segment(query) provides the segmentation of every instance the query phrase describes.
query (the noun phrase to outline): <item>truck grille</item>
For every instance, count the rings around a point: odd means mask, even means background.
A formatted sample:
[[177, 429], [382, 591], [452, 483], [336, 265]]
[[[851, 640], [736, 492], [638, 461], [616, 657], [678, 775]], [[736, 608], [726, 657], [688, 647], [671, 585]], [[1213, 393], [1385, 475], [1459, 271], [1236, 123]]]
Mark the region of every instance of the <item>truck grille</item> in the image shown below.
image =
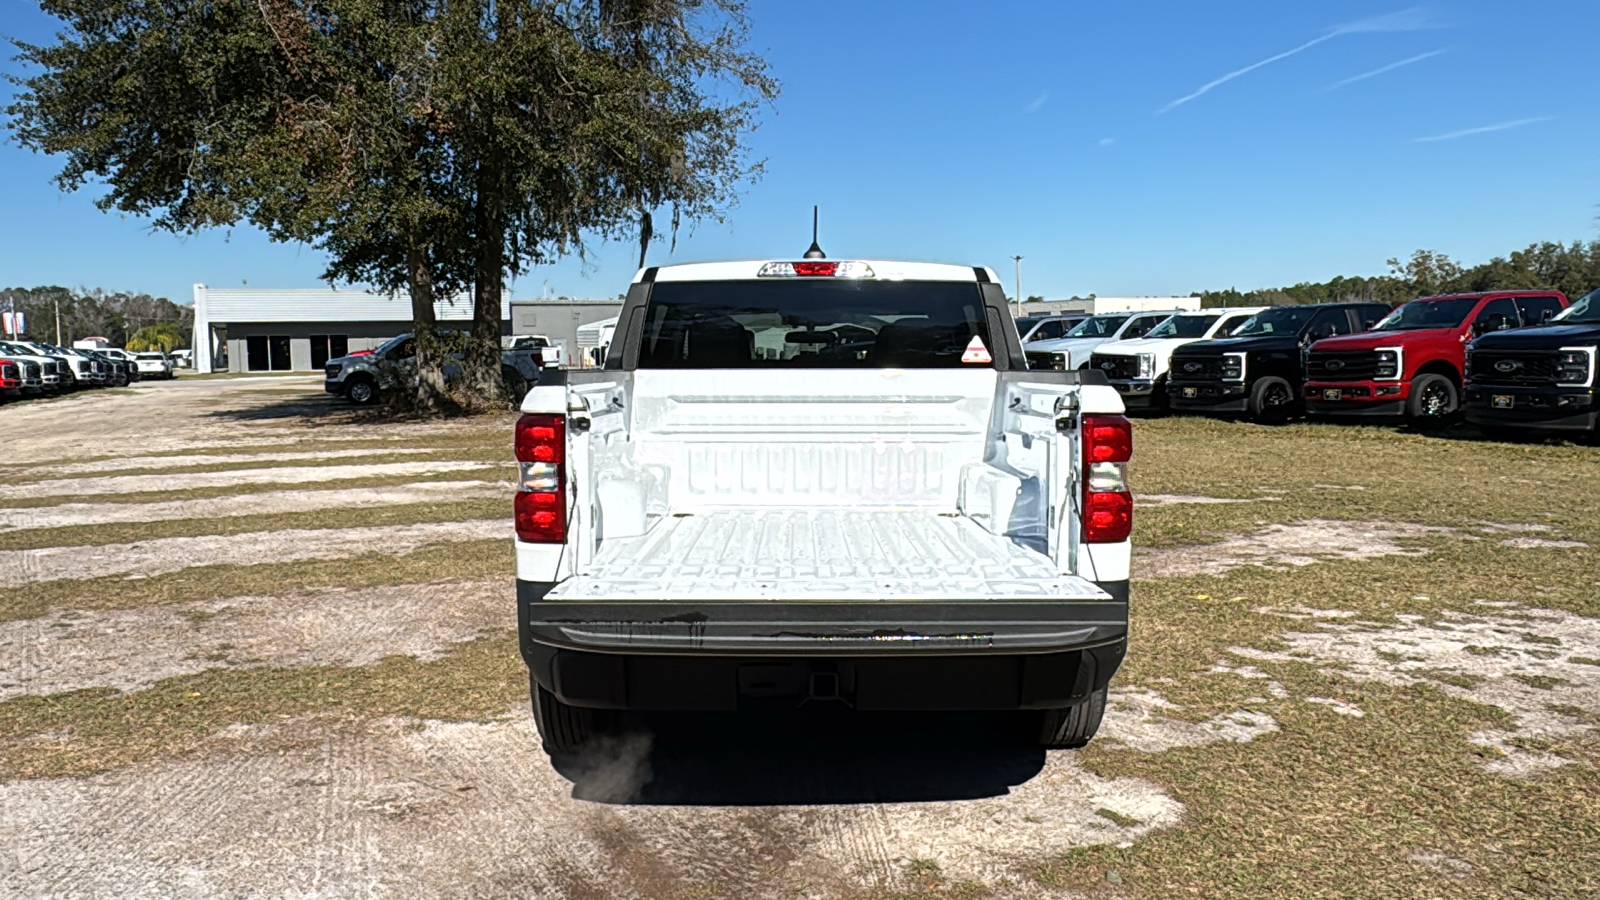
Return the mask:
[[1513, 385], [1556, 384], [1557, 353], [1545, 351], [1475, 351], [1468, 356], [1468, 378], [1476, 383]]
[[1027, 366], [1031, 370], [1063, 370], [1065, 367], [1060, 356], [1053, 352], [1037, 351], [1026, 351]]
[[1223, 379], [1223, 360], [1219, 357], [1175, 357], [1171, 363], [1168, 378], [1172, 381], [1217, 381]]
[[1128, 380], [1138, 378], [1138, 361], [1135, 357], [1115, 355], [1104, 355], [1097, 353], [1092, 356], [1091, 368], [1097, 369], [1105, 373], [1108, 378], [1118, 380]]
[[41, 364], [32, 362], [23, 362], [22, 367], [24, 380], [37, 381], [41, 378], [42, 372]]
[[17, 380], [21, 376], [17, 365], [8, 362], [4, 364], [0, 364], [0, 378], [8, 380]]
[[1377, 352], [1372, 350], [1348, 351], [1318, 351], [1313, 349], [1308, 356], [1307, 373], [1309, 380], [1332, 381], [1366, 380], [1374, 377], [1377, 369]]

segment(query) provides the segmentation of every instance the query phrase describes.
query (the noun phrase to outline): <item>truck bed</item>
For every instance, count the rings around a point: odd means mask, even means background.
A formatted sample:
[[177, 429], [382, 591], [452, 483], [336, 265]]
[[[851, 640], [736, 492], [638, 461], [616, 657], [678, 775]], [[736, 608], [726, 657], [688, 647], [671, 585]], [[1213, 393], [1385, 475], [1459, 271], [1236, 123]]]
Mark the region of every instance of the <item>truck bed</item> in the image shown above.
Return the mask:
[[551, 601], [790, 601], [1107, 600], [1110, 596], [1088, 580], [1059, 573], [1047, 556], [986, 530], [967, 517], [926, 509], [854, 510], [845, 509], [707, 511], [663, 517], [643, 536], [606, 541], [576, 575], [556, 585], [544, 599]]

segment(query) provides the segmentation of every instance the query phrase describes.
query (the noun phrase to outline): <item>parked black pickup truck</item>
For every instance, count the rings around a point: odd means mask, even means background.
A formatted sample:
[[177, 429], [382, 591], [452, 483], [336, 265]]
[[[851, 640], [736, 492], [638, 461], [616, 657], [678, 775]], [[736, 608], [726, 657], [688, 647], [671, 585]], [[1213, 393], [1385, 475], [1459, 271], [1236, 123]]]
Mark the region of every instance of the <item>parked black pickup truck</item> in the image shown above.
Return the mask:
[[1464, 413], [1469, 422], [1494, 430], [1515, 428], [1600, 433], [1600, 390], [1597, 386], [1600, 350], [1600, 289], [1579, 299], [1548, 324], [1487, 334], [1474, 341], [1468, 348]]
[[1178, 348], [1174, 353], [1168, 375], [1167, 390], [1171, 409], [1224, 414], [1244, 414], [1254, 421], [1281, 422], [1299, 410], [1301, 387], [1305, 379], [1304, 352], [1318, 339], [1365, 331], [1391, 311], [1382, 303], [1364, 302], [1285, 306], [1274, 307], [1251, 318], [1229, 337], [1196, 342]]

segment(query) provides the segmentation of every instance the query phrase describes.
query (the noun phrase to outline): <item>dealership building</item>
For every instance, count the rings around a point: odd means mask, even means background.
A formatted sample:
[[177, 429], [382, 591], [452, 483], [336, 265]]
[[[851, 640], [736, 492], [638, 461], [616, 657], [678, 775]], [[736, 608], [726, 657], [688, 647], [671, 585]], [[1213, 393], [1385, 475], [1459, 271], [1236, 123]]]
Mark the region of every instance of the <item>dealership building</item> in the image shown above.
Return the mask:
[[[200, 284], [194, 286], [194, 366], [197, 371], [253, 372], [258, 371], [319, 372], [328, 360], [360, 350], [369, 350], [408, 330], [412, 321], [410, 297], [355, 290], [317, 289], [296, 290], [213, 288]], [[501, 336], [543, 335], [564, 351], [563, 358], [585, 358], [579, 328], [616, 317], [622, 300], [507, 300], [501, 301]], [[468, 328], [473, 314], [469, 297], [435, 302], [435, 316], [442, 327]], [[592, 329], [581, 335], [589, 339]]]

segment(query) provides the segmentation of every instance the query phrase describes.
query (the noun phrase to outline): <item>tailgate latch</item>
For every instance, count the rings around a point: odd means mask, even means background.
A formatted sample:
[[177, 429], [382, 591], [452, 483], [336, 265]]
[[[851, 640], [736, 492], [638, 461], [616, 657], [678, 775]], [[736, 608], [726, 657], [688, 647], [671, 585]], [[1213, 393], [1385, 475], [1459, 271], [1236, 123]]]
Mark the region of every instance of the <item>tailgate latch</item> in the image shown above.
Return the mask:
[[1075, 431], [1078, 426], [1078, 398], [1075, 393], [1059, 396], [1055, 402], [1055, 426], [1058, 433], [1065, 433]]

